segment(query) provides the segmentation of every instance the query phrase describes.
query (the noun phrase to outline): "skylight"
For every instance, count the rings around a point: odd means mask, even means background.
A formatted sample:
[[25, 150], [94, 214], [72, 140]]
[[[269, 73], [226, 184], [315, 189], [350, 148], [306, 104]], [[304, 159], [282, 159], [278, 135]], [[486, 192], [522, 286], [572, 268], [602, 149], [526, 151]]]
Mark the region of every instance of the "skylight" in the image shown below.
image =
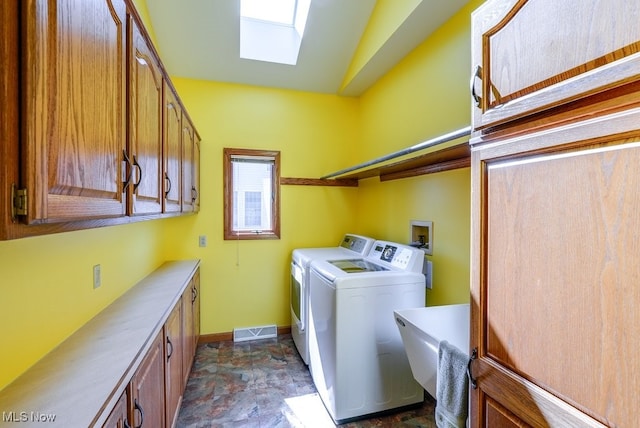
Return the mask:
[[307, 19], [311, 0], [240, 0], [240, 58], [293, 65], [296, 64]]
[[293, 26], [297, 0], [241, 0], [241, 17], [248, 18], [284, 25]]

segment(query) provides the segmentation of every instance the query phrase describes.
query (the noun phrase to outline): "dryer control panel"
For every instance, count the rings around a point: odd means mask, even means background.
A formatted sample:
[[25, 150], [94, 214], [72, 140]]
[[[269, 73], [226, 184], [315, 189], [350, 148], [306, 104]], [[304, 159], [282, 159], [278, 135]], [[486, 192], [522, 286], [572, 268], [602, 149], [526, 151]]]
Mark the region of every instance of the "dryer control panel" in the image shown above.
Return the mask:
[[366, 255], [366, 253], [369, 248], [368, 246], [372, 243], [372, 239], [355, 235], [346, 234], [344, 237], [340, 245], [340, 247], [346, 248], [356, 252], [363, 255]]
[[384, 241], [376, 241], [373, 246], [367, 258], [386, 263], [398, 269], [414, 272], [422, 272], [424, 260], [424, 251], [405, 245]]

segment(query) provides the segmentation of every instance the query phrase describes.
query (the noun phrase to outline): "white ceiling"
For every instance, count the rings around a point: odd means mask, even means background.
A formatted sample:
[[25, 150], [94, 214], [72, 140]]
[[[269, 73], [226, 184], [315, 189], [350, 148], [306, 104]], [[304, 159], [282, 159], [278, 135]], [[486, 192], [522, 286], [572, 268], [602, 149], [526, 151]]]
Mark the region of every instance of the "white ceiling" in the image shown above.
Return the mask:
[[356, 96], [361, 94], [463, 6], [469, 0], [423, 0], [344, 89], [340, 90], [358, 44], [376, 4], [376, 0], [311, 0], [311, 7], [297, 65], [293, 66], [241, 59], [239, 55], [239, 0], [146, 0], [147, 5], [159, 52], [170, 75], [180, 77], [300, 90], [304, 91]]

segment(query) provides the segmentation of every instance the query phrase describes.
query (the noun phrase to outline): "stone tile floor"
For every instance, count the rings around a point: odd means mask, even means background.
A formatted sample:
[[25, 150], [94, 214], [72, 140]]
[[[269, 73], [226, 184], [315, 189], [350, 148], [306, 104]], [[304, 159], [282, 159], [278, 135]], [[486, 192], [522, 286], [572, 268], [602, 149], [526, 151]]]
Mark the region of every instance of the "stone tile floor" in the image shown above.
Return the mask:
[[[307, 367], [299, 356], [290, 335], [282, 335], [275, 338], [235, 343], [230, 341], [202, 344], [198, 346], [192, 370], [185, 391], [176, 427], [187, 428], [222, 427], [281, 428], [295, 427], [314, 428], [332, 428], [336, 426], [331, 419], [318, 395]], [[395, 427], [435, 428], [434, 415], [435, 401], [426, 393], [425, 400], [422, 406], [410, 410], [338, 425], [342, 428]]]

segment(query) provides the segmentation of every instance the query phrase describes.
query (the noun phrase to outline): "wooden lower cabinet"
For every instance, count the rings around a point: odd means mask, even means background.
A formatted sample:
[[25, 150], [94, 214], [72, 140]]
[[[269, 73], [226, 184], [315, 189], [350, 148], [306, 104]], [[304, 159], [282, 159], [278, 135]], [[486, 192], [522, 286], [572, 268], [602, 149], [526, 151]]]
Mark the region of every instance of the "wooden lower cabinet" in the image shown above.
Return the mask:
[[164, 345], [164, 335], [162, 329], [154, 340], [152, 345], [130, 383], [131, 396], [130, 407], [132, 426], [139, 427], [148, 427], [161, 428], [165, 427], [165, 378]]
[[116, 404], [111, 413], [103, 425], [103, 428], [130, 428], [131, 425], [128, 422], [128, 395], [126, 390], [125, 390]]
[[200, 319], [200, 279], [199, 272], [196, 272], [189, 286], [185, 291], [182, 298], [183, 306], [183, 333], [184, 343], [183, 366], [183, 373], [185, 385], [188, 379], [197, 347], [197, 343], [199, 335], [200, 325], [199, 321]]
[[170, 427], [174, 426], [181, 401], [183, 386], [183, 365], [184, 343], [182, 298], [174, 308], [165, 325], [165, 348], [166, 368], [165, 373], [166, 377], [165, 381], [166, 415], [166, 426]]

